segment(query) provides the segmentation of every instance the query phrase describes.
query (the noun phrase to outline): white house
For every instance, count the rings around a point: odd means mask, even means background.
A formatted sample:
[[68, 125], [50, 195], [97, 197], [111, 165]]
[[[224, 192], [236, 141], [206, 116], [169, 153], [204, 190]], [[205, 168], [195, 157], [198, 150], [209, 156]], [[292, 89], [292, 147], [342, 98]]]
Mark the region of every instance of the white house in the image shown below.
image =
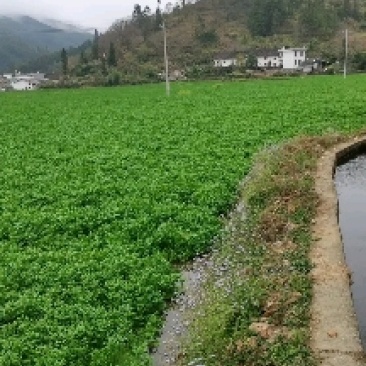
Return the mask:
[[286, 70], [294, 70], [302, 68], [302, 66], [305, 62], [306, 58], [306, 53], [307, 49], [305, 47], [297, 48], [282, 47], [279, 51], [278, 49], [279, 55], [283, 61], [283, 69]]
[[3, 85], [2, 89], [7, 89], [11, 88], [18, 91], [33, 90], [37, 89], [41, 83], [48, 80], [45, 78], [45, 74], [39, 72], [35, 73], [23, 74], [19, 72], [15, 71], [14, 74], [7, 73], [2, 76], [2, 78], [0, 74], [0, 87]]
[[257, 56], [257, 64], [258, 68], [280, 68], [284, 70], [297, 70], [302, 69], [306, 59], [306, 53], [307, 49], [304, 47], [298, 48], [282, 47], [281, 49], [265, 50], [257, 50], [253, 53]]
[[[280, 49], [261, 49], [249, 50], [245, 52], [248, 55], [253, 54], [257, 59], [257, 67], [262, 69], [273, 68], [277, 68], [287, 70], [289, 71], [302, 69], [306, 59], [306, 53], [307, 49], [304, 47], [297, 48], [283, 47]], [[217, 55], [214, 59], [214, 66], [223, 68], [233, 66], [237, 66], [241, 64], [238, 57], [238, 52], [233, 51], [231, 52], [224, 52]]]
[[20, 77], [16, 77], [11, 80], [11, 86], [14, 90], [21, 91], [29, 91], [37, 89], [39, 85], [39, 81], [33, 78], [34, 77], [24, 76], [18, 76]]
[[214, 59], [214, 66], [216, 67], [220, 67], [224, 68], [238, 65], [237, 52], [233, 51], [231, 52], [224, 52], [216, 55]]
[[261, 50], [256, 50], [255, 54], [257, 58], [257, 67], [260, 68], [278, 68], [282, 67], [282, 59], [279, 55], [279, 53], [277, 49], [265, 49]]

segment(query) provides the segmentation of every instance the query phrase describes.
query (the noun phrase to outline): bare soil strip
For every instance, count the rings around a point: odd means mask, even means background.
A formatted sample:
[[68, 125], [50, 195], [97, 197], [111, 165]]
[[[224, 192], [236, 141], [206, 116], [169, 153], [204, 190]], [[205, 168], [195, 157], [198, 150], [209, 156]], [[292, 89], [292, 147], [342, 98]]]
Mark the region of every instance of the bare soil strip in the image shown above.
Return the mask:
[[311, 252], [311, 257], [314, 267], [312, 272], [313, 284], [313, 293], [311, 331], [311, 346], [315, 353], [319, 357], [321, 365], [328, 366], [355, 366], [366, 365], [353, 306], [350, 287], [350, 273], [345, 263], [342, 240], [338, 223], [338, 201], [333, 179], [337, 162], [351, 152], [366, 144], [366, 136], [336, 146], [324, 154], [318, 163], [316, 177], [316, 191], [319, 197], [319, 204], [313, 229], [314, 243]]

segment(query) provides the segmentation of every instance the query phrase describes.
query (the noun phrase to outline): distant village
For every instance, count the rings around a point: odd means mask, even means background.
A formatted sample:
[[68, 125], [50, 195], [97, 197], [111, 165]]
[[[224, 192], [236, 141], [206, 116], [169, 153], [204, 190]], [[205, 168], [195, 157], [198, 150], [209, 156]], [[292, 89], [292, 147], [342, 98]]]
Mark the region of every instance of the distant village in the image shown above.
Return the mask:
[[38, 89], [42, 84], [48, 81], [44, 73], [36, 72], [38, 73], [28, 73], [24, 74], [20, 72], [16, 71], [13, 73], [6, 73], [0, 76], [0, 91], [7, 91], [11, 90], [20, 91], [30, 91]]
[[[258, 49], [242, 51], [228, 51], [219, 53], [214, 56], [212, 67], [216, 69], [225, 69], [245, 66], [249, 70], [255, 70], [264, 71], [268, 73], [279, 71], [287, 73], [291, 72], [310, 73], [316, 71], [321, 71], [322, 67], [321, 60], [307, 58], [307, 47], [283, 47], [279, 49]], [[33, 73], [23, 73], [16, 71], [13, 73], [6, 73], [0, 76], [0, 91], [30, 91], [38, 89], [49, 82], [44, 73], [39, 72]], [[169, 73], [170, 80], [186, 80], [184, 71], [180, 71], [174, 70]], [[163, 74], [156, 75], [161, 78]], [[57, 85], [57, 80], [52, 82]], [[251, 56], [252, 61], [248, 62]]]
[[243, 51], [236, 51], [224, 52], [216, 55], [214, 61], [214, 67], [224, 68], [242, 66], [248, 64], [248, 55], [251, 55], [254, 59], [254, 65], [256, 69], [263, 70], [282, 70], [286, 72], [298, 72], [309, 73], [321, 69], [322, 65], [321, 60], [307, 58], [307, 47], [283, 47], [280, 49], [258, 49]]

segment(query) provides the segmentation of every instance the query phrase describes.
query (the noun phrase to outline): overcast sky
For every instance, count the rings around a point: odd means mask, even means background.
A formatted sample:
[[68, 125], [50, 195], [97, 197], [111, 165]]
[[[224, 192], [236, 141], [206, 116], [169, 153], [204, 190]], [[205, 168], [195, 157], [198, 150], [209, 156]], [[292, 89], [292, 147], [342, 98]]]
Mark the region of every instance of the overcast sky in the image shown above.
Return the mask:
[[[138, 3], [142, 6], [149, 5], [152, 9], [156, 8], [157, 0], [57, 0], [0, 0], [0, 14], [4, 15], [13, 14], [17, 14], [46, 17], [69, 21], [81, 25], [88, 27], [95, 27], [103, 31], [108, 27], [117, 19], [132, 15], [134, 4]], [[162, 0], [164, 6], [170, 0]]]

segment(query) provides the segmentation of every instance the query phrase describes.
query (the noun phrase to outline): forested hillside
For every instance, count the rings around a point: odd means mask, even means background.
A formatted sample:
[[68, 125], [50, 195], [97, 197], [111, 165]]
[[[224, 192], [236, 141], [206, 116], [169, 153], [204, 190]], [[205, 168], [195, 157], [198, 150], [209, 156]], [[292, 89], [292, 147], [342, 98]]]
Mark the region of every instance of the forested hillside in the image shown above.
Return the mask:
[[[202, 63], [212, 59], [212, 55], [216, 52], [230, 49], [243, 49], [258, 46], [279, 46], [283, 44], [308, 44], [317, 52], [333, 52], [337, 53], [342, 46], [341, 33], [345, 22], [349, 22], [357, 34], [360, 30], [360, 26], [364, 19], [364, 0], [201, 0], [196, 3], [174, 8], [169, 14], [164, 14], [168, 31], [168, 40], [171, 62], [178, 67], [194, 63]], [[134, 63], [141, 65], [149, 62], [153, 64], [162, 58], [162, 33], [157, 23], [161, 23], [159, 11], [152, 16], [150, 10], [135, 6], [132, 23], [126, 24], [117, 22], [111, 28], [100, 40], [100, 47], [103, 52], [108, 52], [109, 42], [114, 42], [116, 48], [120, 67], [125, 68]], [[336, 50], [333, 45], [334, 38], [339, 41], [339, 46]]]
[[57, 51], [63, 47], [78, 46], [87, 40], [91, 38], [90, 34], [79, 29], [70, 27], [64, 30], [61, 22], [53, 24], [49, 19], [46, 23], [27, 16], [11, 17], [0, 16], [0, 72], [9, 71], [13, 71], [14, 67], [29, 60]]
[[346, 24], [350, 31], [350, 55], [366, 49], [365, 14], [365, 0], [201, 0], [194, 3], [186, 1], [161, 9], [144, 8], [137, 4], [131, 11], [131, 20], [116, 21], [104, 35], [96, 33], [93, 46], [78, 56], [69, 58], [68, 73], [78, 77], [91, 77], [97, 82], [107, 77], [110, 83], [117, 83], [121, 78], [125, 80], [131, 79], [136, 80], [153, 78], [163, 70], [163, 33], [161, 25], [165, 21], [167, 32], [169, 61], [172, 69], [190, 69], [211, 64], [214, 55], [218, 52], [232, 50], [245, 50], [266, 47], [280, 47], [284, 45], [308, 46], [310, 55], [335, 59], [342, 59], [344, 50], [344, 28]]

